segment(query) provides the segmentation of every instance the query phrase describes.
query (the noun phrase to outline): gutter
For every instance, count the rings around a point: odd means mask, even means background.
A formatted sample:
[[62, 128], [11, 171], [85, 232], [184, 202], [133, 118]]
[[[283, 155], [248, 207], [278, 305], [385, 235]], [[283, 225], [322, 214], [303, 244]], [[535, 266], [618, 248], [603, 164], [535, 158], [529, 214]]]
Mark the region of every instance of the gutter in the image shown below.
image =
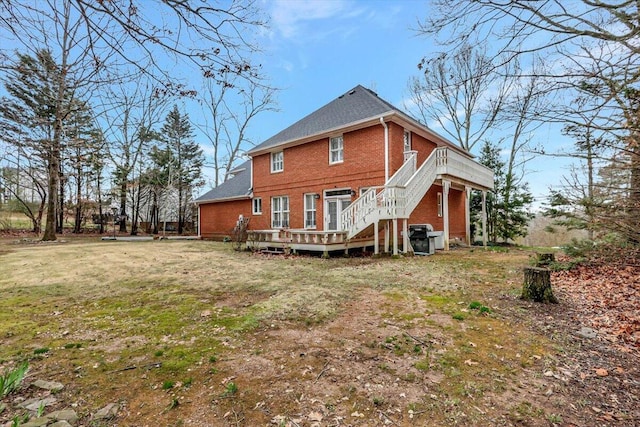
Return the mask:
[[381, 116], [379, 120], [383, 127], [384, 127], [385, 141], [385, 184], [388, 182], [389, 178], [389, 136], [388, 127], [385, 122], [383, 117]]
[[244, 195], [240, 196], [236, 196], [224, 198], [215, 199], [201, 200], [197, 200], [193, 202], [198, 206], [202, 204], [214, 203], [232, 201], [248, 199], [252, 199], [250, 195]]

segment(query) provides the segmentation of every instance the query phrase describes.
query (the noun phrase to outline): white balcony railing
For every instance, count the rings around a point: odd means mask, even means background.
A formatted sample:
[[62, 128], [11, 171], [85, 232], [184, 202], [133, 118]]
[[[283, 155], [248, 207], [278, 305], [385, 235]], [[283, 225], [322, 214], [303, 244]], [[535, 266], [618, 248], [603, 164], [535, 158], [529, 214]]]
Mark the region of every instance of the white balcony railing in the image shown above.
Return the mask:
[[485, 188], [493, 189], [493, 171], [490, 169], [455, 151], [444, 148], [440, 148], [436, 150], [437, 154], [437, 173], [440, 175], [448, 175], [459, 178]]
[[443, 147], [434, 150], [420, 167], [416, 170], [417, 152], [405, 152], [405, 161], [401, 168], [389, 179], [384, 187], [373, 187], [367, 190], [363, 195], [342, 211], [340, 218], [341, 227], [346, 233], [348, 238], [352, 238], [377, 221], [388, 219], [408, 218], [438, 177], [446, 175], [464, 180], [484, 188], [493, 188], [493, 172], [489, 169], [455, 151]]

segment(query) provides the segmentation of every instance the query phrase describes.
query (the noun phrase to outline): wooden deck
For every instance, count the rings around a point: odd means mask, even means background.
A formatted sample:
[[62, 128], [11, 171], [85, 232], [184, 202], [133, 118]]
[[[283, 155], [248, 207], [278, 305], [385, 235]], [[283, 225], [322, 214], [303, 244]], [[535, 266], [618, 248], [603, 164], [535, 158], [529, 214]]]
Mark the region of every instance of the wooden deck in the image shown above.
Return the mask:
[[353, 239], [346, 239], [346, 232], [279, 229], [273, 230], [247, 230], [247, 247], [256, 250], [263, 250], [274, 253], [297, 253], [298, 251], [321, 252], [327, 256], [332, 252], [340, 251], [346, 254], [352, 249], [361, 249], [374, 246], [374, 240], [373, 236]]

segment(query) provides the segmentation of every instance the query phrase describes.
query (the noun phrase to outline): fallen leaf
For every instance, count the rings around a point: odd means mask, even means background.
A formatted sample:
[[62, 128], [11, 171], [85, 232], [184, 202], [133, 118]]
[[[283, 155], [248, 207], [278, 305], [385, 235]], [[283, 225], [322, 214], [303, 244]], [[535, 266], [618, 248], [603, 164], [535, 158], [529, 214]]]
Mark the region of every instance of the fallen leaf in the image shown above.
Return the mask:
[[601, 377], [605, 377], [609, 375], [607, 370], [603, 368], [597, 368], [596, 370], [595, 368], [596, 375], [600, 376]]
[[323, 415], [318, 412], [311, 412], [308, 416], [309, 420], [312, 421], [317, 421], [319, 422], [323, 420]]
[[470, 359], [468, 359], [464, 361], [465, 364], [470, 366], [477, 365], [480, 363], [478, 362], [473, 361]]

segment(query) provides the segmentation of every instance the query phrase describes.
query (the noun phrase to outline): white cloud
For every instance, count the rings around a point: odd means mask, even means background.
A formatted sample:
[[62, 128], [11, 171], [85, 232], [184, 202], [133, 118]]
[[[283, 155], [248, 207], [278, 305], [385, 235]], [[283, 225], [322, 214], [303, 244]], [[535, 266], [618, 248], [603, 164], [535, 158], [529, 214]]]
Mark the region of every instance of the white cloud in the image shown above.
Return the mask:
[[271, 22], [273, 30], [286, 39], [295, 39], [301, 37], [307, 37], [311, 34], [326, 34], [328, 30], [334, 29], [331, 25], [319, 23], [319, 21], [334, 19], [338, 20], [354, 18], [362, 14], [364, 9], [355, 7], [354, 3], [349, 0], [320, 1], [316, 0], [308, 1], [284, 0], [277, 0], [272, 3], [271, 12], [272, 21]]

